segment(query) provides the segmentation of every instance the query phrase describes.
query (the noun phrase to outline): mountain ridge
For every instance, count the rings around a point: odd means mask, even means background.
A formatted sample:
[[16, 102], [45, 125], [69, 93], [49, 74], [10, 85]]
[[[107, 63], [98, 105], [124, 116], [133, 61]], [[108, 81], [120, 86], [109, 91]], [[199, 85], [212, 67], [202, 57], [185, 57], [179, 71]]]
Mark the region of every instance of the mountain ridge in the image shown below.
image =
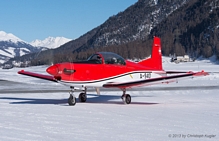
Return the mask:
[[43, 40], [41, 40], [37, 39], [29, 43], [33, 46], [38, 47], [46, 47], [50, 49], [53, 49], [58, 47], [72, 40], [73, 39], [69, 39], [64, 37], [49, 37], [51, 36], [48, 37]]
[[[34, 47], [33, 41], [32, 44], [22, 40], [16, 36], [11, 33], [7, 33], [4, 31], [0, 31], [0, 63], [4, 63], [10, 59], [16, 57], [22, 56], [26, 54], [41, 52], [41, 51], [46, 50], [50, 48], [56, 48], [62, 45], [71, 40], [63, 37], [49, 37], [45, 39], [43, 41], [37, 40], [39, 41], [38, 43], [41, 43], [42, 46], [38, 46], [36, 43]], [[47, 45], [49, 47], [47, 47], [43, 45]], [[43, 43], [45, 44], [42, 44]]]
[[16, 41], [25, 42], [11, 33], [7, 33], [3, 31], [0, 31], [0, 41], [5, 41], [18, 42]]

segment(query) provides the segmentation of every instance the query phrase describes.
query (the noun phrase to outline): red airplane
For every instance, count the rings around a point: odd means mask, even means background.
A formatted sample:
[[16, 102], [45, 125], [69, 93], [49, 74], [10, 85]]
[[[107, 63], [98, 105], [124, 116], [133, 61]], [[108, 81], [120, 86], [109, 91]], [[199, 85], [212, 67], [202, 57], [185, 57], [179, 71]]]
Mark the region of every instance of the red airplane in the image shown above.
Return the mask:
[[[20, 74], [34, 77], [60, 83], [71, 87], [70, 96], [68, 99], [68, 105], [76, 105], [76, 98], [73, 93], [76, 87], [82, 88], [82, 93], [79, 94], [79, 101], [86, 102], [87, 98], [87, 87], [93, 87], [97, 88], [101, 87], [108, 88], [117, 88], [122, 89], [123, 93], [121, 97], [125, 104], [131, 104], [131, 96], [128, 94], [126, 94], [126, 90], [130, 88], [148, 85], [165, 83], [176, 82], [180, 78], [199, 76], [204, 76], [209, 74], [203, 71], [199, 72], [190, 72], [164, 71], [162, 67], [161, 42], [159, 37], [154, 37], [153, 46], [152, 51], [151, 58], [146, 59], [137, 63], [126, 60], [120, 56], [114, 53], [108, 52], [99, 52], [91, 56], [85, 61], [76, 62], [70, 63], [69, 62], [56, 64], [48, 67], [46, 71], [51, 75], [46, 75], [29, 72], [22, 70], [18, 72]], [[168, 74], [173, 74], [169, 76]]]

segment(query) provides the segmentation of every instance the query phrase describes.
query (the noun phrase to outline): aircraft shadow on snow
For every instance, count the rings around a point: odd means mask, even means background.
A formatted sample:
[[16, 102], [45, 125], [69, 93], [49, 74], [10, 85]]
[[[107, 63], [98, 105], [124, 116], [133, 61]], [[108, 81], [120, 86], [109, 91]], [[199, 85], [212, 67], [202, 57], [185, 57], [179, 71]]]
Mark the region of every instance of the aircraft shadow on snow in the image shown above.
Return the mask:
[[[26, 98], [8, 97], [0, 97], [0, 99], [11, 100], [15, 100], [15, 102], [10, 102], [10, 104], [53, 104], [57, 105], [61, 104], [67, 104], [68, 99], [53, 99], [35, 98]], [[124, 105], [121, 99], [121, 96], [105, 95], [87, 94], [88, 96], [87, 101], [85, 103], [81, 103], [84, 104], [88, 103], [91, 104], [119, 104]], [[158, 104], [160, 103], [146, 102], [133, 102], [135, 101], [131, 102], [131, 105], [153, 105]], [[112, 100], [120, 100], [118, 101], [110, 101]], [[152, 97], [150, 96], [145, 96], [148, 97]], [[78, 100], [77, 98], [77, 102], [79, 102]], [[134, 97], [136, 96], [131, 96]]]

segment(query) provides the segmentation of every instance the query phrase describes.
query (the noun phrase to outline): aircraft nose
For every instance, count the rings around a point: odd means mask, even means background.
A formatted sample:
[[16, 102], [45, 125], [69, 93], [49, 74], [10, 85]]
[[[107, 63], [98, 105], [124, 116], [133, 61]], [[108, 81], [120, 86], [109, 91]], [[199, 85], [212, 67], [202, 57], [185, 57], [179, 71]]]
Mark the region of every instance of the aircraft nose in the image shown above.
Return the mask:
[[47, 71], [46, 69], [47, 73], [52, 74], [50, 75], [57, 76], [58, 74], [58, 70], [59, 72], [58, 67], [57, 65], [52, 65], [54, 66], [49, 66], [51, 67], [47, 68]]

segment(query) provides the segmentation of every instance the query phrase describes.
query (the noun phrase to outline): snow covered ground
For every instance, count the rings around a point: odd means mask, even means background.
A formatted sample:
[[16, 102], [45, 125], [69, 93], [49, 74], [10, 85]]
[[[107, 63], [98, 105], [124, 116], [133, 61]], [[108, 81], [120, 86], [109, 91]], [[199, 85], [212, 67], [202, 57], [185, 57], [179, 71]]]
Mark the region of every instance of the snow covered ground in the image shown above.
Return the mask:
[[[31, 140], [37, 141], [76, 140], [93, 140], [116, 141], [114, 140], [135, 141], [164, 141], [168, 140], [173, 141], [177, 140], [206, 141], [214, 141], [219, 140], [219, 72], [219, 64], [208, 60], [199, 60], [195, 62], [175, 64], [169, 62], [169, 58], [163, 58], [164, 70], [188, 70], [213, 72], [209, 76], [183, 80], [176, 83], [165, 85], [156, 85], [142, 88], [138, 90], [128, 92], [132, 97], [132, 103], [124, 106], [120, 98], [122, 91], [109, 91], [107, 90], [101, 91], [101, 96], [96, 96], [94, 90], [90, 92], [86, 103], [77, 103], [76, 106], [68, 106], [67, 102], [69, 88], [58, 84], [19, 75], [16, 72], [21, 69], [15, 68], [8, 70], [4, 70], [0, 69], [0, 110], [1, 114], [0, 119], [0, 141], [9, 141], [14, 140], [18, 141]], [[44, 73], [47, 66], [39, 66], [37, 67], [24, 68], [25, 70]], [[30, 92], [27, 91], [34, 90]]]

